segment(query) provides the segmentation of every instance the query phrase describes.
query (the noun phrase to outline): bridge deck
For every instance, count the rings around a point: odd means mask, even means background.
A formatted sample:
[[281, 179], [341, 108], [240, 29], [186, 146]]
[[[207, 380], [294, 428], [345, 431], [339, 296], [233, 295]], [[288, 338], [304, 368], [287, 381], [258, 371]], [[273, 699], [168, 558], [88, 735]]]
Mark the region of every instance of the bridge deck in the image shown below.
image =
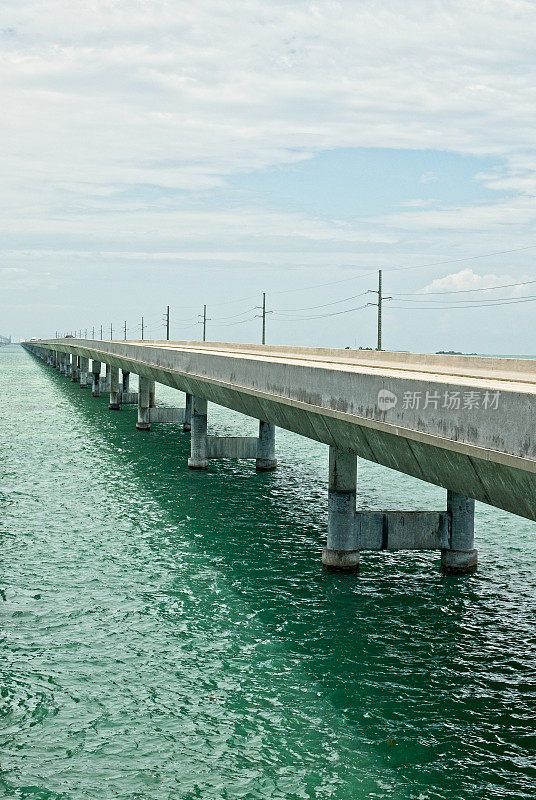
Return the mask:
[[370, 460], [536, 520], [536, 437], [533, 430], [536, 417], [536, 362], [530, 360], [338, 350], [215, 343], [152, 341], [101, 341], [66, 339], [36, 344], [106, 362], [328, 444], [351, 451]]

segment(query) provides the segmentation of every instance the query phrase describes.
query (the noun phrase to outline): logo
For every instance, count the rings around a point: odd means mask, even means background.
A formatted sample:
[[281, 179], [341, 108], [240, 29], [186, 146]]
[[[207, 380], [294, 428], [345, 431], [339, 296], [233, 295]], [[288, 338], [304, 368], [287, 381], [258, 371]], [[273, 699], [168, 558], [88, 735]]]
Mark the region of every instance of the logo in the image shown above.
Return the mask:
[[381, 411], [386, 411], [396, 406], [398, 399], [396, 395], [390, 391], [386, 389], [382, 389], [378, 392], [377, 403], [378, 406]]

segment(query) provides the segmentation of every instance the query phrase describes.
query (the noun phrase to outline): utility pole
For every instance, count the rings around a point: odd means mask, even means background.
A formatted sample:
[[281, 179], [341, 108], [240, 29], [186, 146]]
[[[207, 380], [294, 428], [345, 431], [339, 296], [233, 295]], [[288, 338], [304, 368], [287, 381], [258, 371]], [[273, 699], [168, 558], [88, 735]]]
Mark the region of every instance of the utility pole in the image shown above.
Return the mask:
[[88, 329], [85, 329], [85, 334], [84, 338], [87, 339], [88, 335]]
[[79, 333], [79, 338], [82, 338], [82, 332], [80, 328]]
[[166, 321], [166, 339], [169, 340], [170, 338], [170, 308], [168, 304], [167, 308]]
[[56, 333], [55, 338], [57, 339], [59, 338], [58, 334], [58, 330], [57, 332], [56, 330], [55, 335]]
[[210, 321], [210, 318], [207, 318], [207, 307], [205, 304], [203, 307], [203, 315], [198, 315], [199, 318], [203, 320], [203, 341], [206, 341], [206, 324], [207, 320]]
[[380, 268], [378, 275], [378, 308], [377, 331], [377, 350], [380, 351], [382, 350], [382, 271]]
[[377, 303], [368, 303], [367, 306], [377, 306], [377, 350], [382, 351], [382, 305], [383, 301], [392, 299], [392, 297], [384, 295], [382, 289], [382, 272], [381, 268], [378, 272], [378, 290], [368, 290], [368, 292], [377, 294], [378, 298]]
[[144, 319], [142, 315], [141, 320], [141, 340], [145, 339], [144, 338]]
[[266, 342], [266, 295], [263, 291], [262, 312], [262, 344], [264, 345]]
[[124, 324], [124, 340], [128, 339], [127, 338], [127, 322], [125, 319]]
[[255, 315], [256, 318], [262, 317], [262, 344], [266, 344], [266, 318], [267, 314], [272, 313], [266, 310], [266, 293], [263, 292], [262, 297], [262, 306], [257, 306], [254, 308], [262, 310], [262, 315]]
[[94, 341], [95, 337], [95, 328], [93, 325], [92, 330], [92, 338]]
[[113, 340], [113, 330], [112, 323], [110, 323], [110, 340]]
[[102, 342], [103, 338], [103, 327], [101, 323], [100, 330], [100, 339]]

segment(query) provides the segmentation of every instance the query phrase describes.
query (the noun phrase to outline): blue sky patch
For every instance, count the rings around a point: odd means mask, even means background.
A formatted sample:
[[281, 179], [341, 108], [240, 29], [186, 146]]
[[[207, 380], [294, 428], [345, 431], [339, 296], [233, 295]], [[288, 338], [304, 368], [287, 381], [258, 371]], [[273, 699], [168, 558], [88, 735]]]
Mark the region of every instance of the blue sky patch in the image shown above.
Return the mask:
[[477, 175], [501, 170], [502, 164], [498, 159], [465, 156], [445, 151], [374, 148], [339, 148], [323, 152], [311, 159], [292, 165], [287, 164], [274, 169], [232, 176], [227, 182], [234, 202], [271, 208], [279, 211], [300, 212], [323, 216], [346, 218], [383, 214], [414, 207], [471, 205], [498, 201], [505, 194], [489, 189]]

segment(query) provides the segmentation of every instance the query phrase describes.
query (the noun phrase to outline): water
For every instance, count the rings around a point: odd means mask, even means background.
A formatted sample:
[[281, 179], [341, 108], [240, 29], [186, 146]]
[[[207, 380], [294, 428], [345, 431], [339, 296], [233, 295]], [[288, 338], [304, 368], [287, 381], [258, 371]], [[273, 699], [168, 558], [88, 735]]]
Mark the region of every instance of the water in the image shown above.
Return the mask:
[[[267, 798], [273, 800], [391, 798], [398, 800], [533, 798], [536, 793], [536, 630], [535, 626], [536, 524], [479, 504], [476, 519], [480, 569], [474, 577], [446, 578], [439, 573], [437, 554], [365, 554], [360, 577], [322, 574], [319, 550], [326, 527], [327, 447], [278, 431], [279, 471], [258, 476], [250, 462], [214, 462], [206, 474], [186, 470], [189, 437], [176, 426], [155, 426], [150, 435], [135, 431], [135, 407], [109, 413], [106, 398], [97, 399], [15, 346], [0, 349], [0, 388], [2, 401], [0, 518], [2, 646], [1, 651], [0, 797], [39, 800], [168, 800]], [[372, 508], [442, 508], [445, 500], [442, 490], [360, 460], [360, 504]], [[209, 425], [215, 434], [254, 434], [256, 423], [211, 405]], [[171, 404], [182, 403], [183, 396], [157, 385], [158, 398]]]

